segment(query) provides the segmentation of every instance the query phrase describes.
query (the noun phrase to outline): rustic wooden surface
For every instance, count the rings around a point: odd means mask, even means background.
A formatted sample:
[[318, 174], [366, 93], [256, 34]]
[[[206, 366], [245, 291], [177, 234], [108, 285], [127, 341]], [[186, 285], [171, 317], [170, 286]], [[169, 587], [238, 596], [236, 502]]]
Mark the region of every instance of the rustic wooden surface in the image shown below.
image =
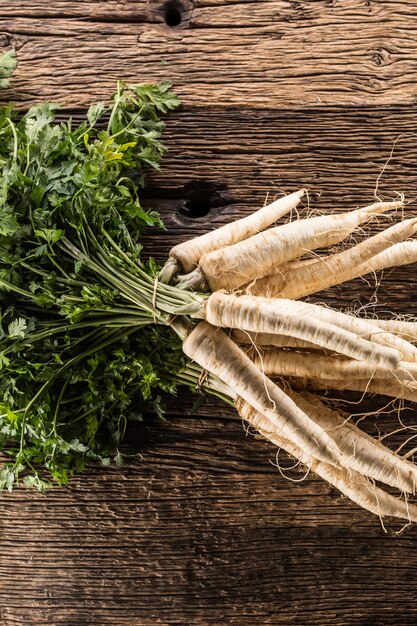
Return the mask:
[[[90, 101], [108, 97], [117, 78], [131, 80], [172, 79], [185, 106], [169, 119], [166, 138], [170, 151], [161, 174], [152, 176], [145, 200], [163, 213], [169, 232], [150, 235], [146, 248], [162, 260], [171, 244], [250, 211], [270, 195], [307, 185], [313, 206], [325, 211], [346, 209], [372, 200], [376, 180], [395, 140], [400, 139], [378, 188], [385, 199], [402, 190], [411, 201], [417, 197], [416, 101], [417, 9], [413, 1], [334, 0], [294, 1], [184, 0], [184, 4], [143, 1], [0, 0], [0, 47], [17, 47], [20, 64], [10, 95], [22, 108], [41, 99], [59, 100], [77, 116]], [[299, 484], [285, 480], [274, 466], [274, 450], [269, 445], [246, 434], [234, 413], [218, 403], [206, 403], [191, 417], [192, 401], [186, 396], [172, 405], [172, 417], [163, 425], [154, 418], [129, 435], [141, 445], [141, 455], [122, 467], [98, 468], [45, 496], [23, 490], [0, 496], [0, 625], [126, 626], [257, 625], [378, 626], [416, 624], [417, 530], [389, 522], [385, 534], [378, 520], [347, 502], [341, 495], [311, 475]], [[415, 266], [388, 273], [378, 310], [415, 313]], [[334, 305], [358, 307], [373, 301], [374, 285], [357, 281], [325, 295]], [[291, 478], [299, 479], [289, 460], [281, 459]], [[182, 24], [171, 27], [164, 21], [176, 21], [179, 12]], [[394, 427], [395, 417], [379, 427]]]

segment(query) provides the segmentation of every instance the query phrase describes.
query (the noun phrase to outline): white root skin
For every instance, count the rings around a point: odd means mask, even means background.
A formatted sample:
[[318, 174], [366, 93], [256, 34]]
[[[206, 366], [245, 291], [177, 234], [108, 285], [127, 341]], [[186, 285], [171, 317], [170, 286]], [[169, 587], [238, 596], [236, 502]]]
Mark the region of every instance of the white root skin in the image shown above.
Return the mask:
[[273, 269], [304, 254], [306, 250], [313, 250], [324, 246], [333, 245], [345, 239], [356, 227], [376, 215], [386, 211], [398, 209], [403, 207], [403, 201], [375, 203], [367, 207], [343, 214], [321, 216], [292, 222], [260, 233], [246, 240], [203, 255], [199, 261], [199, 269], [206, 280], [212, 292], [221, 289], [231, 290], [241, 287], [256, 278], [270, 273]]
[[253, 426], [263, 437], [284, 450], [313, 472], [332, 485], [356, 504], [380, 517], [394, 517], [410, 521], [417, 521], [417, 507], [397, 497], [391, 495], [375, 485], [366, 477], [352, 469], [337, 467], [319, 460], [308, 454], [292, 442], [278, 435], [275, 431], [272, 423], [264, 416], [242, 399], [237, 399], [236, 404], [237, 410], [242, 418]]
[[357, 268], [354, 278], [378, 271], [383, 269], [410, 264], [417, 262], [417, 240], [406, 241], [396, 244], [373, 257], [359, 266]]
[[309, 263], [290, 264], [259, 280], [252, 283], [249, 287], [249, 293], [269, 296], [274, 294], [284, 298], [293, 299], [301, 298], [355, 278], [363, 273], [362, 269], [368, 262], [371, 267], [375, 264], [380, 252], [385, 251], [382, 261], [392, 266], [392, 248], [415, 234], [417, 227], [417, 218], [412, 218], [396, 224], [380, 233], [348, 249], [333, 255], [319, 258]]
[[[292, 262], [277, 268], [270, 274], [254, 280], [244, 287], [247, 293], [255, 295], [263, 295], [269, 297], [282, 297], [295, 299], [304, 295], [305, 281], [304, 276], [314, 276], [315, 272], [321, 272], [323, 267], [327, 267], [331, 271], [333, 255], [323, 257]], [[343, 277], [332, 283], [334, 285], [385, 269], [410, 264], [417, 263], [417, 240], [414, 239], [395, 244], [364, 262], [353, 267], [348, 277]], [[411, 341], [405, 331], [403, 338]], [[417, 333], [412, 332], [412, 336], [416, 337]], [[319, 290], [317, 287], [315, 292]], [[401, 336], [401, 332], [397, 333]]]
[[[395, 398], [417, 402], [417, 384], [409, 381], [397, 381], [392, 379], [337, 379], [312, 378], [308, 379], [303, 379], [303, 386], [313, 389], [351, 391], [356, 391], [382, 395]], [[296, 381], [293, 382], [296, 386]]]
[[238, 343], [244, 345], [271, 346], [304, 349], [315, 350], [320, 349], [318, 346], [310, 342], [295, 338], [290, 336], [269, 334], [269, 333], [250, 332], [237, 329], [233, 329], [231, 333], [232, 338]]
[[417, 341], [417, 322], [408, 321], [404, 320], [396, 319], [391, 320], [377, 319], [370, 319], [371, 323], [388, 332], [394, 334], [403, 339], [409, 342], [416, 343]]
[[[237, 296], [218, 292], [211, 295], [205, 303], [202, 313], [203, 318], [214, 326], [226, 328], [236, 328], [253, 332], [289, 335], [315, 344], [323, 348], [360, 360], [368, 361], [392, 369], [398, 367], [401, 359], [398, 350], [362, 338], [351, 332], [333, 324], [319, 319], [317, 315], [305, 310], [300, 306], [292, 306], [306, 304], [281, 299], [271, 300], [253, 296]], [[334, 311], [326, 310], [326, 314], [330, 315]]]
[[[386, 331], [373, 323], [373, 320], [365, 320], [327, 307], [300, 301], [282, 300], [285, 304], [286, 308], [295, 315], [313, 316], [318, 320], [335, 325], [371, 342], [390, 347], [398, 351], [401, 355], [401, 360], [413, 362], [417, 360], [417, 351], [416, 347], [404, 339]], [[270, 298], [263, 301], [269, 302]], [[257, 297], [258, 300], [262, 297]]]
[[186, 273], [191, 272], [196, 266], [203, 255], [246, 239], [258, 233], [277, 221], [296, 207], [305, 193], [305, 188], [285, 196], [260, 209], [247, 217], [235, 221], [198, 237], [193, 238], [172, 248], [169, 256], [178, 261], [182, 270]]
[[338, 356], [307, 352], [300, 353], [288, 350], [273, 348], [262, 350], [257, 346], [249, 349], [246, 353], [256, 365], [261, 368], [267, 376], [286, 376], [325, 379], [336, 379], [359, 380], [388, 379], [392, 377], [396, 380], [404, 380], [417, 382], [417, 363], [401, 362], [398, 368], [392, 370], [367, 363], [369, 362], [349, 359]]
[[219, 378], [238, 395], [245, 399], [260, 412], [268, 417], [279, 435], [293, 441], [307, 453], [332, 464], [340, 464], [341, 460], [340, 452], [332, 438], [319, 427], [306, 415], [299, 408], [284, 392], [265, 376], [261, 372], [235, 343], [221, 330], [205, 322], [200, 322], [183, 342], [183, 350], [186, 355], [206, 370]]
[[415, 494], [417, 482], [417, 466], [411, 462], [394, 453], [387, 447], [362, 431], [355, 425], [327, 406], [316, 396], [308, 392], [299, 393], [289, 392], [290, 396], [301, 409], [313, 418], [315, 422], [331, 435], [345, 456], [347, 466], [363, 475], [396, 488], [404, 492]]

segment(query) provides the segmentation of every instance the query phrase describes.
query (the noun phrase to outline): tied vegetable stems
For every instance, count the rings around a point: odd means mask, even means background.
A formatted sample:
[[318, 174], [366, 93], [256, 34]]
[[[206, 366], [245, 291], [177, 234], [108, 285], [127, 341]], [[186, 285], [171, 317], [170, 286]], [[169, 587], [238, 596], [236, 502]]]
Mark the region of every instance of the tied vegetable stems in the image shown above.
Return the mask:
[[[0, 488], [12, 489], [20, 481], [43, 490], [53, 483], [64, 484], [90, 460], [122, 463], [121, 444], [130, 423], [141, 421], [148, 411], [164, 416], [163, 394], [176, 394], [181, 386], [208, 393], [237, 408], [239, 415], [277, 450], [282, 449], [357, 504], [381, 517], [392, 516], [411, 521], [417, 520], [416, 506], [407, 499], [416, 492], [417, 472], [415, 464], [365, 433], [306, 389], [347, 387], [416, 400], [417, 355], [415, 322], [365, 320], [300, 300], [303, 296], [394, 263], [414, 262], [417, 257], [409, 240], [417, 230], [417, 219], [404, 219], [358, 245], [346, 247], [347, 238], [368, 222], [405, 209], [403, 196], [344, 213], [292, 220], [292, 214], [307, 196], [305, 188], [282, 197], [246, 217], [172, 248], [163, 269], [142, 254], [142, 235], [146, 228], [163, 226], [158, 214], [141, 206], [140, 197], [147, 168], [158, 168], [163, 153], [161, 116], [179, 105], [169, 85], [126, 85], [120, 82], [110, 105], [99, 102], [89, 108], [85, 121], [75, 128], [71, 122], [55, 123], [55, 105], [44, 103], [19, 116], [10, 105], [0, 112], [0, 172], [3, 201], [0, 208], [0, 442], [6, 459], [0, 472]], [[339, 245], [342, 249], [322, 258], [315, 250]], [[287, 224], [276, 224], [288, 215]], [[386, 486], [399, 491], [391, 495]]]

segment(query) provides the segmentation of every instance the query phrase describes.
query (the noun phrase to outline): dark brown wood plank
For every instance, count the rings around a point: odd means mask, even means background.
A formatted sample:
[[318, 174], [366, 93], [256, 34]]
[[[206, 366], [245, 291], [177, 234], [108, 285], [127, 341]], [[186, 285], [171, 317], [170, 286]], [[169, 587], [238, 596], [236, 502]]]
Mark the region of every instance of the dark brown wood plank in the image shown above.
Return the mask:
[[[266, 443], [246, 436], [235, 414], [218, 403], [201, 406], [198, 417], [161, 422], [131, 434], [140, 441], [143, 435], [142, 456], [121, 468], [93, 468], [66, 489], [55, 490], [46, 496], [24, 491], [1, 495], [0, 537], [0, 596], [5, 626], [33, 624], [60, 624], [133, 625], [234, 624], [243, 626], [301, 624], [337, 626], [359, 624], [415, 624], [416, 614], [412, 582], [416, 574], [414, 527], [397, 536], [398, 524], [389, 522], [390, 535], [385, 535], [377, 519], [363, 512], [312, 475], [298, 485], [283, 479], [273, 466], [274, 450]], [[411, 130], [415, 114], [413, 109], [394, 107], [358, 110], [330, 108], [299, 111], [184, 110], [169, 118], [167, 140], [170, 149], [161, 174], [152, 175], [146, 201], [163, 212], [169, 231], [148, 240], [147, 250], [162, 258], [172, 243], [247, 213], [263, 202], [267, 192], [290, 191], [302, 184], [311, 187], [311, 204], [324, 211], [343, 210], [371, 201], [376, 179], [397, 137], [405, 132], [379, 185], [385, 198], [403, 189], [411, 199], [415, 197], [415, 147]], [[394, 272], [384, 286], [383, 305], [399, 311], [415, 311], [414, 267]], [[190, 219], [185, 204], [205, 195], [216, 205], [206, 218]], [[366, 303], [367, 290], [356, 287], [347, 300]], [[346, 288], [328, 296], [332, 304], [346, 305]], [[177, 413], [192, 408], [192, 400], [184, 398], [174, 403]], [[388, 429], [395, 427], [395, 419], [382, 425]], [[300, 473], [289, 472], [290, 477], [300, 479]]]
[[13, 99], [29, 104], [41, 98], [64, 101], [68, 106], [84, 106], [97, 98], [107, 98], [116, 80], [141, 81], [168, 79], [173, 81], [184, 103], [199, 106], [211, 105], [257, 107], [314, 106], [337, 104], [414, 104], [415, 94], [417, 45], [415, 4], [408, 2], [378, 2], [361, 0], [301, 2], [284, 1], [220, 3], [214, 2], [183, 3], [181, 24], [173, 29], [165, 23], [166, 5], [162, 2], [59, 2], [48, 8], [41, 2], [31, 3], [20, 0], [12, 4], [0, 1], [0, 29], [3, 46], [16, 45], [21, 61], [12, 92]]
[[[92, 469], [87, 476], [74, 480], [66, 490], [53, 490], [47, 497], [23, 490], [2, 496], [0, 571], [0, 613], [3, 626], [35, 624], [77, 626], [82, 624], [148, 626], [227, 624], [238, 626], [304, 624], [327, 626], [369, 624], [414, 624], [416, 613], [413, 577], [416, 571], [415, 528], [400, 536], [393, 534], [398, 525], [392, 525], [390, 535], [384, 535], [377, 520], [352, 505], [333, 490], [311, 476], [299, 485], [284, 480], [270, 462], [274, 455], [272, 447], [245, 435], [239, 423], [176, 419], [163, 426], [151, 423], [135, 433], [142, 442], [142, 457], [121, 468]], [[291, 464], [283, 458], [282, 466]]]
[[[131, 435], [143, 441], [141, 457], [121, 468], [91, 468], [86, 476], [74, 480], [67, 489], [55, 490], [46, 496], [24, 491], [1, 495], [0, 539], [0, 616], [5, 626], [33, 624], [143, 625], [224, 624], [250, 626], [265, 624], [305, 624], [328, 626], [367, 624], [413, 624], [417, 616], [412, 585], [416, 572], [415, 527], [397, 537], [398, 523], [389, 523], [390, 534], [385, 536], [377, 519], [350, 504], [335, 491], [311, 475], [298, 485], [283, 479], [273, 466], [274, 448], [247, 436], [230, 410], [212, 404], [200, 409], [201, 417], [156, 423]], [[179, 113], [169, 123], [170, 154], [163, 174], [153, 177], [150, 195], [163, 207], [174, 240], [188, 224], [190, 234], [210, 227], [208, 220], [176, 222], [179, 191], [192, 180], [226, 181], [229, 199], [237, 198], [217, 217], [219, 223], [252, 210], [254, 196], [261, 202], [279, 162], [283, 164], [279, 187], [290, 191], [301, 172], [313, 182], [318, 174], [321, 196], [315, 199], [319, 208], [327, 210], [351, 208], [352, 203], [369, 201], [376, 177], [370, 166], [379, 171], [397, 133], [411, 125], [412, 113], [401, 109], [366, 111], [360, 123], [352, 111], [312, 111], [310, 119], [303, 113], [249, 112], [253, 133], [245, 132], [245, 118], [235, 112]], [[411, 169], [415, 160], [412, 138], [405, 138], [393, 163], [380, 185], [385, 195], [407, 179], [402, 163]], [[412, 311], [414, 292], [411, 273], [408, 286], [401, 269], [402, 305]], [[257, 178], [251, 170], [261, 136], [265, 158]], [[393, 281], [387, 305], [398, 302], [398, 289]], [[305, 144], [295, 142], [297, 126], [303, 133]], [[278, 144], [262, 128], [274, 127]], [[285, 116], [288, 137], [280, 135]], [[202, 418], [207, 414], [222, 416], [221, 420]], [[289, 471], [289, 475], [299, 480], [301, 474]], [[201, 128], [214, 129], [202, 137]], [[360, 146], [351, 140], [355, 130]]]

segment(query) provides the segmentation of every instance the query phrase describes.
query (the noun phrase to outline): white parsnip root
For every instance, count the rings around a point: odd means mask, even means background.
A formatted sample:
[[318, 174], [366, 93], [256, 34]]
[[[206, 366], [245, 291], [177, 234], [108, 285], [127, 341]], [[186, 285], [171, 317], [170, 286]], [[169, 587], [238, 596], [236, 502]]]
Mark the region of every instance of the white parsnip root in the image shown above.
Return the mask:
[[376, 394], [398, 399], [407, 400], [413, 402], [417, 402], [417, 384], [406, 380], [398, 380], [394, 378], [379, 379], [379, 378], [374, 379], [340, 378], [313, 378], [309, 379], [304, 379], [304, 384], [313, 389], [351, 391], [357, 391], [372, 394]]
[[272, 302], [281, 302], [286, 311], [296, 317], [314, 318], [323, 322], [330, 323], [371, 342], [396, 349], [400, 353], [402, 360], [412, 362], [417, 360], [417, 350], [415, 346], [401, 337], [387, 331], [374, 323], [374, 320], [365, 320], [327, 307], [305, 302], [279, 299], [277, 300], [263, 298], [259, 296], [255, 301]]
[[[265, 229], [296, 208], [305, 193], [305, 188], [280, 198], [246, 217], [223, 226], [215, 230], [189, 240], [174, 247], [170, 251], [167, 266], [168, 271], [172, 276], [172, 270], [188, 273], [194, 269], [203, 255], [247, 239]], [[160, 280], [165, 280], [168, 276], [163, 272]]]
[[[304, 304], [280, 299], [272, 300], [250, 296], [236, 296], [220, 292], [216, 292], [210, 296], [205, 305], [203, 316], [211, 325], [226, 328], [237, 328], [253, 332], [280, 334], [291, 336], [308, 341], [322, 347], [359, 360], [364, 360], [391, 368], [397, 367], [401, 360], [401, 353], [397, 350], [362, 338], [328, 321], [323, 321], [308, 312], [294, 315], [292, 305]], [[329, 320], [331, 311], [329, 310]]]
[[399, 381], [411, 381], [417, 384], [417, 363], [401, 362], [398, 367], [392, 370], [374, 365], [368, 362], [345, 358], [338, 356], [307, 352], [303, 353], [281, 349], [263, 349], [256, 346], [249, 349], [247, 353], [251, 360], [261, 367], [267, 376], [286, 376], [327, 380], [332, 379], [355, 380], [389, 379], [390, 377]]
[[[342, 282], [370, 274], [384, 269], [416, 263], [417, 261], [417, 239], [411, 239], [391, 246], [362, 263], [355, 266], [347, 279], [339, 280], [332, 284], [338, 284]], [[297, 274], [301, 273], [303, 268], [307, 267], [307, 261], [301, 261], [297, 270]], [[319, 260], [309, 260], [309, 264], [316, 264]], [[324, 257], [324, 261], [329, 259], [332, 257]], [[279, 280], [282, 280], [281, 275], [279, 271]], [[266, 277], [264, 285], [266, 288]], [[257, 286], [256, 289], [261, 288]]]
[[271, 346], [302, 349], [315, 350], [322, 350], [319, 346], [310, 342], [295, 338], [287, 335], [255, 332], [246, 331], [237, 329], [232, 329], [231, 334], [232, 338], [239, 344], [243, 345], [258, 346]]
[[298, 393], [290, 390], [289, 395], [299, 407], [312, 417], [312, 419], [331, 435], [344, 455], [346, 466], [364, 475], [405, 492], [414, 494], [417, 486], [417, 466], [396, 454], [377, 440], [362, 431], [346, 417], [342, 416], [325, 404], [314, 394], [307, 392]]
[[376, 267], [376, 260], [383, 251], [382, 262], [385, 267], [393, 264], [393, 257], [392, 250], [401, 242], [415, 234], [417, 230], [417, 218], [412, 218], [396, 224], [380, 233], [348, 249], [336, 254], [281, 267], [271, 274], [251, 283], [247, 288], [247, 292], [256, 295], [277, 296], [289, 299], [297, 299], [312, 294], [357, 277], [362, 268], [366, 268], [368, 263], [370, 268]]
[[237, 410], [242, 418], [253, 426], [259, 433], [276, 446], [283, 449], [313, 472], [335, 487], [342, 493], [358, 505], [380, 517], [394, 517], [410, 521], [417, 521], [417, 507], [398, 497], [393, 496], [377, 486], [368, 478], [352, 469], [344, 467], [337, 467], [323, 461], [319, 460], [308, 454], [291, 441], [276, 434], [273, 426], [267, 417], [257, 411], [248, 403], [238, 398], [236, 402]]
[[394, 319], [390, 320], [380, 319], [370, 319], [371, 323], [376, 326], [407, 341], [407, 342], [416, 343], [417, 341], [417, 321]]
[[405, 492], [415, 494], [417, 481], [417, 466], [396, 454], [376, 440], [362, 431], [355, 425], [325, 404], [316, 396], [306, 391], [299, 393], [286, 387], [285, 391], [298, 407], [308, 415], [332, 437], [343, 454], [343, 462], [345, 466], [373, 479], [384, 483]]
[[[293, 221], [282, 226], [268, 227], [297, 205], [305, 191], [301, 190], [278, 200], [250, 216], [173, 248], [169, 259], [159, 278], [166, 282], [181, 270], [186, 274], [175, 278], [178, 287], [212, 293], [198, 295], [198, 303], [186, 312], [191, 319], [203, 320], [190, 330], [190, 320], [182, 336], [184, 352], [209, 375], [201, 374], [207, 388], [221, 397], [234, 400], [240, 415], [276, 446], [282, 448], [357, 504], [381, 517], [390, 516], [417, 522], [417, 506], [408, 502], [408, 494], [415, 495], [417, 488], [417, 466], [363, 431], [346, 417], [335, 411], [306, 389], [353, 390], [417, 402], [417, 325], [414, 321], [366, 319], [299, 300], [303, 297], [376, 270], [417, 261], [417, 241], [409, 240], [417, 231], [417, 218], [406, 219], [343, 251], [323, 257], [302, 258], [318, 248], [336, 245], [346, 239], [359, 225], [382, 213], [404, 208], [404, 197], [394, 202], [378, 202], [354, 211]], [[398, 490], [403, 495], [393, 496], [382, 485]]]
[[307, 251], [338, 243], [346, 238], [354, 229], [374, 216], [387, 211], [403, 208], [403, 200], [394, 202], [379, 202], [351, 212], [327, 216], [320, 216], [293, 222], [261, 232], [247, 240], [207, 253], [200, 258], [198, 267], [192, 279], [186, 279], [186, 284], [192, 284], [195, 280], [199, 284], [204, 277], [211, 291], [222, 289], [236, 289], [259, 277], [269, 273], [275, 268], [302, 255]]
[[328, 435], [307, 416], [298, 407], [284, 392], [265, 376], [260, 371], [234, 342], [221, 330], [205, 322], [199, 323], [183, 342], [183, 349], [185, 354], [207, 371], [216, 376], [259, 411], [267, 416], [282, 437], [289, 438], [309, 454], [333, 464], [340, 464], [340, 452], [332, 438]]
[[410, 264], [417, 262], [417, 240], [406, 241], [397, 244], [378, 254], [358, 268], [358, 272], [361, 273], [356, 276], [360, 276], [383, 269]]

